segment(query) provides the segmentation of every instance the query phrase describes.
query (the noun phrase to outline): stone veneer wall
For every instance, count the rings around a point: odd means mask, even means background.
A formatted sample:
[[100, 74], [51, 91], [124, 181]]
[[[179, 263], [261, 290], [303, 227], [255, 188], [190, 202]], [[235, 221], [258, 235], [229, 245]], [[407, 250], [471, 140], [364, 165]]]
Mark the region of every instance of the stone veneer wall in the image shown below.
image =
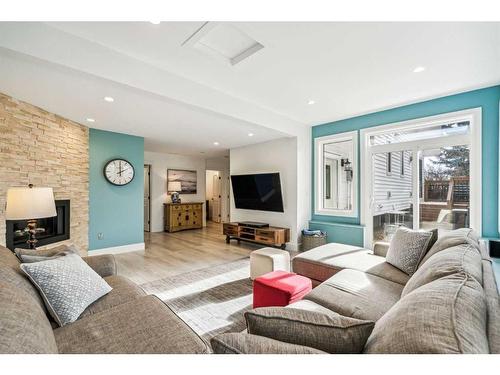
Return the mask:
[[89, 129], [86, 127], [0, 93], [0, 244], [5, 246], [5, 216], [6, 194], [8, 188], [16, 186], [27, 186], [30, 182], [36, 186], [53, 187], [56, 199], [71, 199], [71, 221], [70, 226], [71, 240], [80, 250], [83, 255], [88, 251], [89, 185]]

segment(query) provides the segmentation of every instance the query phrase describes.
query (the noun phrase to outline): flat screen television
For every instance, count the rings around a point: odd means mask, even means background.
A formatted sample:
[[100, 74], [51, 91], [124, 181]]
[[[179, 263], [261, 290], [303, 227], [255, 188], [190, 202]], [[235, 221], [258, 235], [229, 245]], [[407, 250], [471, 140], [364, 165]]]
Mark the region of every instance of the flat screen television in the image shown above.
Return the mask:
[[236, 208], [243, 209], [280, 212], [284, 212], [281, 188], [280, 177], [279, 173], [263, 173], [265, 174], [232, 175], [231, 178], [233, 194]]

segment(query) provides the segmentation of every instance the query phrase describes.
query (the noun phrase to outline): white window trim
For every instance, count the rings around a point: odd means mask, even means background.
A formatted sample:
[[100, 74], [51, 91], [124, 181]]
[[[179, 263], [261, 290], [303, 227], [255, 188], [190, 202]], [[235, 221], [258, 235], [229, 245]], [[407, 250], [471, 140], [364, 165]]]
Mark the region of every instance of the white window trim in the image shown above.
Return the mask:
[[[372, 167], [370, 162], [372, 154], [379, 152], [398, 151], [406, 150], [417, 151], [424, 148], [435, 147], [439, 148], [451, 144], [470, 144], [470, 227], [476, 231], [478, 235], [482, 236], [482, 108], [477, 108], [459, 111], [400, 122], [386, 124], [360, 130], [360, 161], [362, 177], [360, 188], [361, 196], [367, 198], [362, 200], [360, 211], [360, 223], [365, 226], [364, 247], [372, 248], [373, 229], [372, 224], [372, 208], [373, 198], [371, 190], [372, 184]], [[372, 146], [370, 144], [370, 137], [394, 130], [400, 131], [436, 125], [446, 122], [450, 123], [470, 120], [470, 135], [457, 135], [448, 137]], [[414, 155], [414, 166], [418, 167], [418, 158]], [[414, 200], [419, 200], [418, 193]], [[417, 179], [419, 173], [415, 173]]]
[[[349, 217], [358, 217], [358, 177], [359, 173], [358, 168], [358, 131], [352, 131], [315, 138], [314, 167], [315, 191], [314, 214], [319, 215]], [[324, 167], [323, 158], [323, 149], [325, 144], [335, 142], [348, 141], [351, 140], [353, 144], [353, 158], [352, 162], [353, 178], [351, 183], [353, 188], [352, 195], [352, 210], [344, 210], [324, 208], [323, 203], [324, 176], [323, 171]]]

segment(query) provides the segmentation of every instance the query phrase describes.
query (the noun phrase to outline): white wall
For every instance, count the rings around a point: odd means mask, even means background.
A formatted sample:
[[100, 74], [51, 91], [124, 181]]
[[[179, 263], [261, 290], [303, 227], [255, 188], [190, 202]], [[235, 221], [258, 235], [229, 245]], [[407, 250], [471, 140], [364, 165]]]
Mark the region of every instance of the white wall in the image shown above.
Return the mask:
[[311, 129], [308, 128], [297, 129], [297, 178], [296, 182], [297, 186], [297, 242], [301, 243], [301, 230], [308, 227], [311, 216], [312, 187], [311, 182], [312, 171], [311, 166], [312, 154]]
[[144, 164], [151, 164], [151, 232], [159, 232], [163, 231], [163, 203], [170, 202], [170, 196], [167, 192], [167, 169], [176, 169], [197, 170], [197, 194], [181, 194], [181, 198], [182, 202], [203, 202], [203, 225], [206, 226], [205, 215], [205, 196], [206, 192], [205, 183], [206, 178], [205, 169], [205, 159], [201, 158], [154, 152], [144, 152]]
[[[305, 181], [300, 182], [304, 186], [298, 187], [298, 148], [297, 137], [290, 137], [253, 145], [230, 149], [230, 175], [242, 174], [265, 173], [280, 172], [284, 209], [284, 213], [236, 209], [234, 205], [234, 199], [231, 192], [231, 221], [243, 221], [247, 220], [265, 222], [275, 226], [291, 228], [291, 241], [287, 246], [291, 249], [296, 249], [299, 229], [303, 222], [302, 213], [298, 216], [298, 191], [303, 191], [307, 189]], [[306, 179], [310, 182], [310, 173]]]

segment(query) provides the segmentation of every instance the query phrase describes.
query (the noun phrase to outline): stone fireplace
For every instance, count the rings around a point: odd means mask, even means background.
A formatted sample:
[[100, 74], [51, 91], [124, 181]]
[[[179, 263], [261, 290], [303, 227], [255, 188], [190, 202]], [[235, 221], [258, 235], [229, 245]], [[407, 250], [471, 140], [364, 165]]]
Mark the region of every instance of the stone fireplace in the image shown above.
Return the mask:
[[[59, 226], [59, 222], [39, 222], [39, 226], [45, 226], [56, 233], [57, 243], [64, 236], [71, 234], [71, 238], [65, 240], [73, 242], [83, 255], [87, 254], [88, 244], [89, 165], [89, 128], [0, 93], [0, 245], [6, 245], [9, 230], [5, 218], [6, 191], [11, 187], [32, 185], [42, 187], [52, 187], [57, 201], [71, 200], [71, 205], [67, 207], [64, 226]], [[61, 228], [66, 228], [69, 221], [69, 227], [65, 234], [60, 233]], [[37, 245], [42, 248], [42, 232], [38, 237], [41, 241]], [[18, 223], [17, 228], [22, 229], [23, 223]]]

